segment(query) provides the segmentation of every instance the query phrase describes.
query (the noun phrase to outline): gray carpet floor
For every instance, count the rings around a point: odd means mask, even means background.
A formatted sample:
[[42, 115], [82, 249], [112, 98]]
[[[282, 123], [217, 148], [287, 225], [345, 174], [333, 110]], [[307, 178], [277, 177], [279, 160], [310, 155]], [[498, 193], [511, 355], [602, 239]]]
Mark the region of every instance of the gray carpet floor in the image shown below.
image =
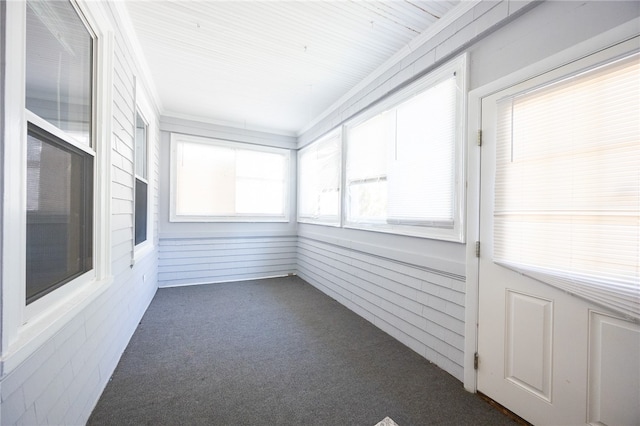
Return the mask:
[[466, 392], [460, 382], [357, 315], [296, 276], [243, 282], [159, 289], [128, 346], [89, 420], [88, 425], [373, 425], [388, 416], [400, 426], [421, 425], [515, 425], [512, 421], [476, 395]]

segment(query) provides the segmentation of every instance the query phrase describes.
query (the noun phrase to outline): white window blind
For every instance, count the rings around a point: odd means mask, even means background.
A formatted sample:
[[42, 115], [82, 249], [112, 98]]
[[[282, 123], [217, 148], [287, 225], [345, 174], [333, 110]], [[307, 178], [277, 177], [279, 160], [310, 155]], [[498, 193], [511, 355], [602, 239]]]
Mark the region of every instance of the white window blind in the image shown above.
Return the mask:
[[393, 137], [393, 118], [388, 111], [364, 122], [349, 130], [347, 145], [346, 177], [347, 195], [347, 220], [353, 222], [383, 223], [386, 219], [387, 197], [387, 166], [390, 153], [390, 141]]
[[288, 151], [274, 148], [254, 149], [235, 143], [178, 135], [174, 135], [173, 143], [175, 152], [173, 162], [174, 177], [173, 196], [173, 220], [211, 220], [215, 221], [240, 220], [283, 220], [287, 218], [288, 170]]
[[341, 151], [341, 132], [334, 132], [304, 148], [299, 153], [298, 168], [299, 172], [298, 185], [298, 218], [302, 221], [330, 224], [340, 224]]
[[640, 65], [639, 54], [631, 56], [519, 95], [501, 100], [498, 105], [498, 130], [494, 220], [494, 260], [529, 276], [591, 300], [636, 318], [640, 317]]
[[451, 77], [399, 106], [396, 111], [396, 133], [395, 154], [389, 169], [389, 193], [388, 222], [449, 227], [453, 226], [454, 157], [456, 136], [456, 77]]
[[403, 102], [353, 127], [348, 130], [346, 173], [347, 195], [347, 221], [356, 224], [389, 225], [454, 228], [456, 158], [456, 143], [458, 139], [460, 91], [456, 74], [452, 72]]

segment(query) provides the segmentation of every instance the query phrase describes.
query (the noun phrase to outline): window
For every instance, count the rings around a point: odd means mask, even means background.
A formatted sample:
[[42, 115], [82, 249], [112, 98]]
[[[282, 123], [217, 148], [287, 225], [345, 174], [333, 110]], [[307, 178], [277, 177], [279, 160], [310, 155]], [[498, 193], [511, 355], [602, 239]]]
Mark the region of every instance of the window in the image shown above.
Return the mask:
[[289, 150], [266, 147], [184, 135], [172, 134], [172, 209], [171, 220], [179, 221], [288, 221], [289, 189]]
[[335, 225], [340, 225], [341, 171], [342, 167], [341, 160], [341, 133], [337, 131], [330, 134], [299, 151], [298, 156], [298, 220], [302, 222], [319, 223]]
[[137, 111], [136, 116], [135, 143], [135, 176], [134, 231], [135, 246], [147, 241], [148, 217], [148, 125]]
[[347, 226], [386, 232], [462, 241], [463, 161], [462, 137], [464, 102], [464, 79], [465, 57], [463, 56], [426, 77], [419, 83], [401, 92], [347, 126], [345, 217]]
[[635, 54], [504, 99], [498, 102], [498, 133], [496, 163], [496, 195], [494, 211], [494, 241], [495, 261], [532, 277], [637, 317], [640, 313], [638, 302], [640, 290], [640, 54]]
[[30, 123], [27, 140], [27, 250], [26, 257], [27, 303], [37, 299], [92, 268], [92, 221], [93, 157]]
[[29, 0], [26, 5], [26, 114], [28, 123], [27, 146], [26, 277], [26, 303], [30, 303], [93, 269], [93, 168], [95, 153], [92, 141], [93, 127], [92, 89], [93, 37], [70, 2], [52, 2]]

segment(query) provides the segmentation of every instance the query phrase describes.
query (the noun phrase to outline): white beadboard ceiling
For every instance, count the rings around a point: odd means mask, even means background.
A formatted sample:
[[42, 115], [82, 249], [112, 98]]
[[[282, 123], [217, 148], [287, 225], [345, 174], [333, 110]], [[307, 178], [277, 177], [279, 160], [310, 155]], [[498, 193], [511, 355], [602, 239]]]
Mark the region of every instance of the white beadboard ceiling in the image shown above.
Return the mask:
[[126, 8], [158, 94], [163, 115], [192, 119], [286, 134], [297, 134], [346, 94], [374, 72], [389, 63], [389, 59], [445, 16], [454, 12], [460, 1], [406, 0], [331, 0], [294, 1], [244, 0], [227, 1], [179, 0], [127, 0]]

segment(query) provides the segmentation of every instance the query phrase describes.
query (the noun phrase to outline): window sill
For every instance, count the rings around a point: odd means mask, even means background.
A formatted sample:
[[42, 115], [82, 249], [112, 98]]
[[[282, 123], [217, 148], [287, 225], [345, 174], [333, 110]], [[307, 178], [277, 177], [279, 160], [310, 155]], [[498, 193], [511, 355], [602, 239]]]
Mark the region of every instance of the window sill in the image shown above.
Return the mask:
[[151, 253], [153, 252], [155, 245], [150, 241], [148, 240], [135, 246], [134, 253], [134, 264], [140, 261]]
[[94, 280], [39, 314], [30, 319], [19, 328], [16, 340], [10, 343], [8, 350], [0, 360], [0, 375], [4, 377], [19, 366], [29, 357], [73, 320], [79, 314], [106, 291], [113, 281], [112, 276], [102, 280]]
[[465, 243], [463, 231], [456, 228], [449, 228], [421, 227], [385, 224], [348, 223], [346, 223], [343, 228], [383, 233], [407, 236], [428, 239], [447, 241], [459, 243]]
[[286, 223], [290, 222], [289, 217], [277, 216], [249, 216], [245, 217], [241, 216], [222, 216], [218, 217], [210, 216], [198, 216], [176, 215], [172, 215], [170, 218], [170, 222], [180, 223], [181, 222], [194, 222], [217, 223]]
[[340, 227], [340, 224], [339, 219], [328, 219], [324, 220], [320, 218], [317, 219], [308, 217], [299, 217], [297, 220], [298, 223], [301, 223], [317, 225], [335, 227]]

